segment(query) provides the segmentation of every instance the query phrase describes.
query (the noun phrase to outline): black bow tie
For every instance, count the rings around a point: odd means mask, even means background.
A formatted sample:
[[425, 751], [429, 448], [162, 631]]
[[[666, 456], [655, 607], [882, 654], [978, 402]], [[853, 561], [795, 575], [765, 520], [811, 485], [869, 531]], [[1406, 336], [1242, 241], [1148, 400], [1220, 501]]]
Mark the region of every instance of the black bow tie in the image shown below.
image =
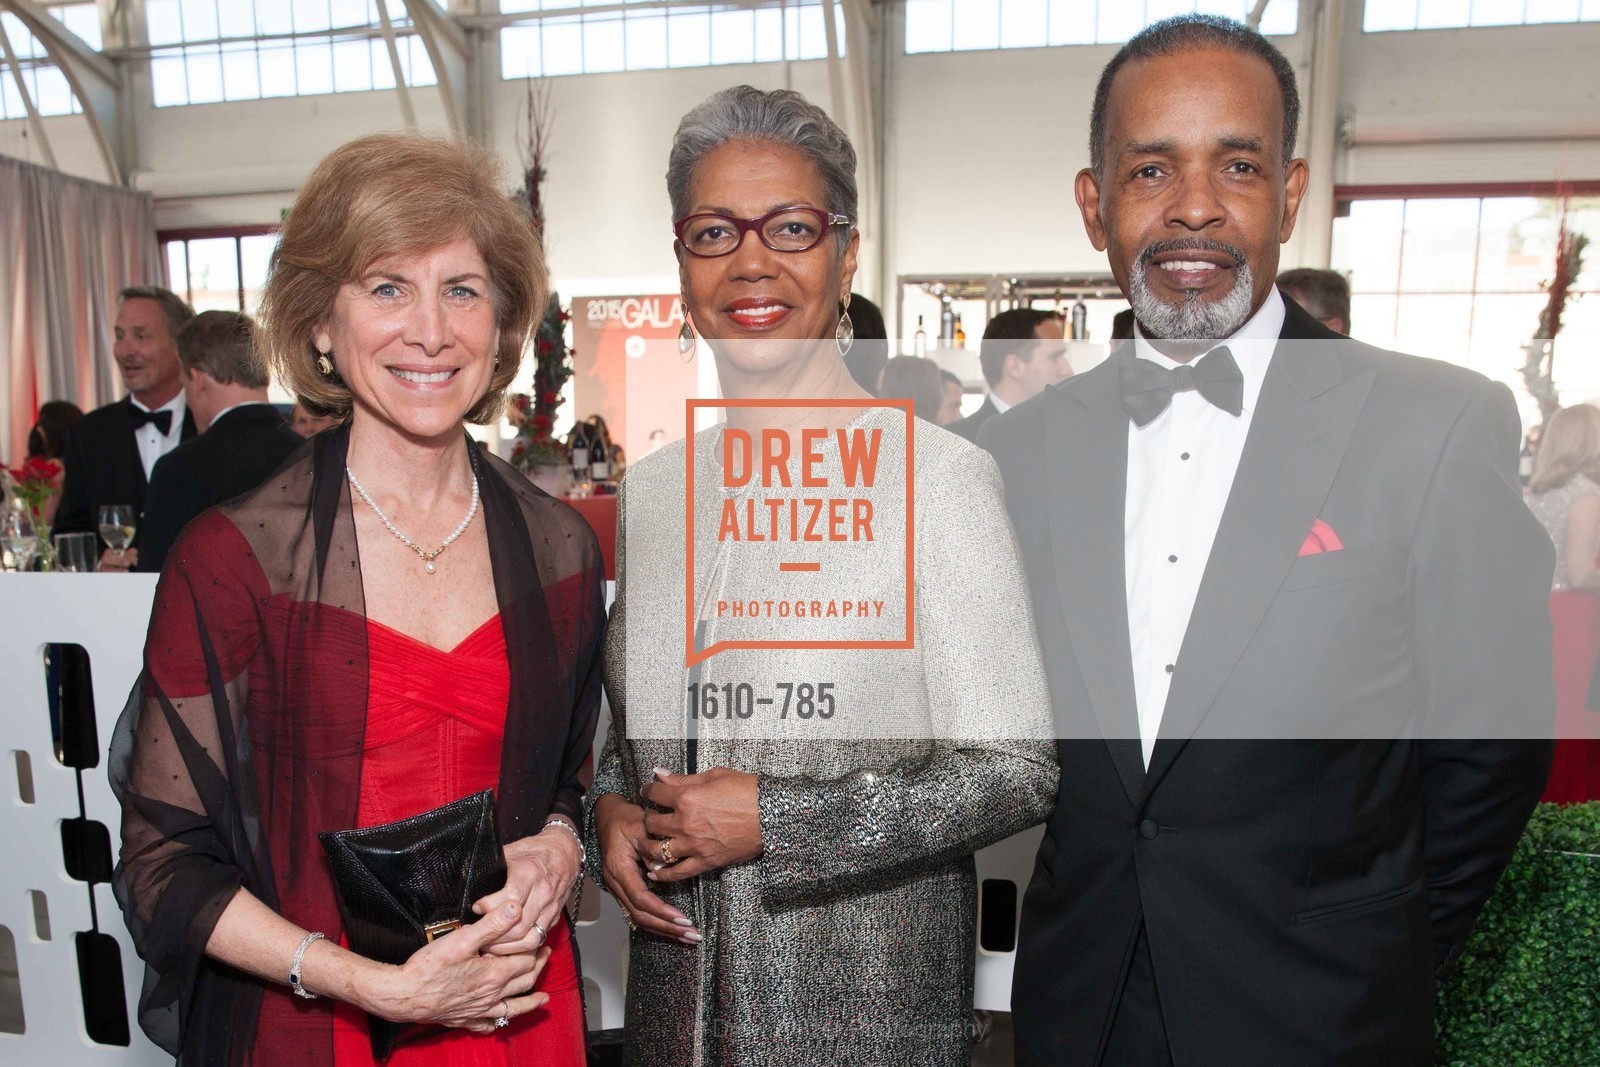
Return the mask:
[[1243, 398], [1243, 377], [1229, 349], [1222, 346], [1212, 350], [1193, 365], [1182, 365], [1170, 369], [1150, 360], [1131, 358], [1122, 361], [1121, 384], [1123, 406], [1134, 423], [1141, 428], [1154, 420], [1169, 406], [1175, 393], [1190, 390], [1198, 391], [1202, 397], [1220, 409], [1234, 416], [1241, 415]]
[[147, 425], [153, 424], [163, 436], [169, 434], [172, 426], [173, 415], [172, 410], [147, 411], [137, 407], [131, 407], [131, 416], [135, 430]]

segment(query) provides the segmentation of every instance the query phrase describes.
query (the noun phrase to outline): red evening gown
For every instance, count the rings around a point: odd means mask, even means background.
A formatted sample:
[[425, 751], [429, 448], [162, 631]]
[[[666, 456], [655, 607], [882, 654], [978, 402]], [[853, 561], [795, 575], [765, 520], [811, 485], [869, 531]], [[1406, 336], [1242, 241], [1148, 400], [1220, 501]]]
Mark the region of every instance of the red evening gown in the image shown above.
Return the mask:
[[1552, 624], [1554, 680], [1557, 712], [1557, 742], [1551, 770], [1542, 799], [1554, 803], [1576, 803], [1600, 798], [1600, 741], [1593, 740], [1596, 714], [1585, 707], [1597, 655], [1600, 651], [1600, 595], [1576, 590], [1554, 590], [1549, 599]]
[[[378, 825], [412, 816], [498, 784], [510, 684], [504, 632], [498, 614], [447, 653], [370, 620], [367, 624], [370, 674], [366, 737], [361, 768], [358, 826]], [[542, 1067], [581, 1067], [585, 1062], [585, 1026], [569, 927], [564, 918], [549, 935], [552, 954], [536, 986], [551, 1001], [490, 1036], [453, 1031], [400, 1045], [386, 1062], [386, 1067], [503, 1067], [538, 1064]], [[339, 1067], [364, 1067], [373, 1064], [365, 1015], [348, 1004], [335, 1005], [334, 1058]]]

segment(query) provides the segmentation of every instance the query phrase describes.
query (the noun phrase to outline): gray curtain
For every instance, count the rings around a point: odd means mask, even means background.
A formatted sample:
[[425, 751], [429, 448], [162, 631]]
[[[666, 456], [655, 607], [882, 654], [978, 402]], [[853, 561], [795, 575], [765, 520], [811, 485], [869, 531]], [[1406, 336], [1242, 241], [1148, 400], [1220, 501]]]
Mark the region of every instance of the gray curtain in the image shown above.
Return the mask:
[[121, 392], [111, 355], [117, 291], [129, 285], [164, 284], [152, 199], [146, 194], [69, 176], [17, 160], [0, 158], [0, 458], [20, 463], [36, 405], [52, 399], [70, 400], [86, 411], [117, 398]]

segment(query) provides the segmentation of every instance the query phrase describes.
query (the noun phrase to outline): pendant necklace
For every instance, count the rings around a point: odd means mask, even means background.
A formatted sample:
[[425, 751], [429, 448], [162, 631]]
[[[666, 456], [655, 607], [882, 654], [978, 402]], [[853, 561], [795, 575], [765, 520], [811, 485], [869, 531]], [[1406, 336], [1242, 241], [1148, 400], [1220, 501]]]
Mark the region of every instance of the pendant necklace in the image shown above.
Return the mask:
[[374, 512], [389, 532], [418, 555], [422, 561], [426, 572], [431, 575], [436, 572], [436, 559], [467, 530], [477, 512], [480, 500], [479, 487], [475, 476], [472, 481], [471, 500], [467, 514], [453, 532], [432, 552], [427, 551], [398, 529], [363, 487], [352, 470], [347, 469], [348, 480], [357, 493]]

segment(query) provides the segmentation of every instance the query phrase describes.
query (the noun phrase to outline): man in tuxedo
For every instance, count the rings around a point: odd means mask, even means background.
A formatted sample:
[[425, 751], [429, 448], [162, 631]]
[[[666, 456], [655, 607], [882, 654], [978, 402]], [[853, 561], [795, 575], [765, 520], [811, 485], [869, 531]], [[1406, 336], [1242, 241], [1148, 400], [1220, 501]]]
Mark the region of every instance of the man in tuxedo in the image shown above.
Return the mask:
[[211, 507], [245, 493], [261, 484], [304, 443], [267, 397], [269, 374], [253, 343], [251, 319], [234, 311], [207, 311], [196, 316], [177, 336], [186, 402], [202, 433], [159, 460], [151, 477], [138, 570], [159, 574], [174, 543], [186, 524]]
[[1027, 1067], [1431, 1065], [1435, 984], [1458, 954], [1539, 796], [1548, 769], [1553, 705], [1547, 595], [1554, 553], [1520, 499], [1516, 476], [1519, 419], [1509, 390], [1461, 368], [1373, 349], [1334, 335], [1274, 289], [1279, 244], [1290, 237], [1308, 174], [1292, 156], [1298, 105], [1293, 70], [1271, 43], [1236, 22], [1195, 15], [1156, 24], [1131, 40], [1104, 71], [1094, 106], [1091, 167], [1075, 183], [1084, 223], [1137, 313], [1138, 335], [1102, 364], [989, 421], [982, 437], [1001, 467], [1027, 571], [1060, 730], [1061, 787], [1025, 898], [1012, 997], [1018, 1064]]
[[980, 428], [988, 419], [1035, 395], [1072, 373], [1066, 359], [1063, 321], [1058, 314], [1029, 308], [1014, 308], [999, 313], [987, 324], [980, 346], [980, 366], [990, 390], [982, 405], [971, 415], [946, 427], [971, 441], [976, 441]]
[[[121, 290], [113, 351], [128, 397], [90, 412], [72, 427], [63, 458], [65, 472], [63, 491], [55, 518], [55, 532], [97, 532], [101, 506], [130, 505], [138, 517], [143, 512], [148, 480], [157, 460], [196, 434], [182, 388], [176, 336], [195, 313], [191, 307], [174, 293], [160, 287], [142, 286]], [[129, 571], [137, 562], [138, 549], [122, 552], [107, 550], [100, 563], [103, 570]]]

